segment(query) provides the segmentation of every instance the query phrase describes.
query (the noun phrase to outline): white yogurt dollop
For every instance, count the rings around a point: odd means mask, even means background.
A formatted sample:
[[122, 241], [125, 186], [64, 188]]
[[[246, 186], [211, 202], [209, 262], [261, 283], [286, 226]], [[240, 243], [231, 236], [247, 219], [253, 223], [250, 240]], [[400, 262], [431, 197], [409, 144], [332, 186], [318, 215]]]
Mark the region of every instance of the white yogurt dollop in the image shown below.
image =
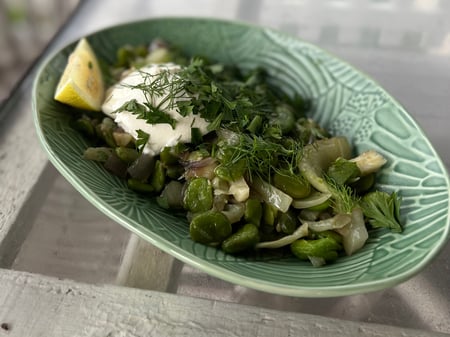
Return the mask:
[[[172, 63], [150, 65], [130, 73], [126, 76], [118, 83], [109, 89], [102, 107], [103, 112], [114, 119], [117, 124], [125, 131], [136, 139], [138, 137], [137, 130], [141, 130], [150, 135], [149, 140], [144, 150], [146, 153], [159, 154], [164, 147], [176, 145], [178, 142], [187, 143], [191, 142], [191, 128], [198, 128], [202, 135], [206, 134], [209, 123], [198, 115], [190, 114], [184, 117], [178, 113], [176, 104], [170, 103], [167, 97], [173, 97], [175, 93], [170, 91], [170, 85], [163, 85], [164, 90], [152, 91], [152, 93], [139, 87], [150, 85], [155, 81], [161, 81], [161, 83], [166, 84], [177, 78], [177, 73], [181, 68], [180, 66]], [[125, 103], [134, 99], [140, 104], [149, 103], [163, 111], [172, 117], [176, 122], [175, 128], [166, 123], [150, 124], [128, 111], [115, 112]], [[192, 99], [185, 92], [177, 90], [174, 99], [176, 101], [184, 101]], [[159, 76], [165, 71], [164, 77]]]

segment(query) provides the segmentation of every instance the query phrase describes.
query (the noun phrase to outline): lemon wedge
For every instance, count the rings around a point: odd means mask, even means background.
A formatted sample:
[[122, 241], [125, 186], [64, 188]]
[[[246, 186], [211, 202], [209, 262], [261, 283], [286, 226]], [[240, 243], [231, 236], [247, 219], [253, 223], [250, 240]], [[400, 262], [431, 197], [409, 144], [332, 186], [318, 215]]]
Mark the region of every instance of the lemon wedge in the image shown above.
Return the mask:
[[54, 99], [58, 101], [77, 108], [97, 111], [101, 110], [101, 105], [103, 101], [105, 93], [103, 78], [96, 55], [87, 41], [84, 37], [78, 43], [75, 49], [70, 55], [66, 66], [57, 86]]

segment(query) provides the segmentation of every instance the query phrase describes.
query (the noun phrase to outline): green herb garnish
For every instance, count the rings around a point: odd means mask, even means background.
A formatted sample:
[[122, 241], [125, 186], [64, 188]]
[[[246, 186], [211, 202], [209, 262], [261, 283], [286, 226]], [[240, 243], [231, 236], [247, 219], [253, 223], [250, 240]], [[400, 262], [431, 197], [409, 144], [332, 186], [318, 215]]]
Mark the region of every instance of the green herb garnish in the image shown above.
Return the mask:
[[394, 232], [402, 232], [402, 229], [400, 219], [400, 199], [394, 191], [392, 194], [380, 191], [375, 191], [367, 194], [363, 197], [360, 203], [364, 214], [368, 219], [369, 223], [376, 228], [388, 228]]
[[142, 153], [145, 146], [148, 143], [150, 136], [149, 134], [140, 129], [136, 131], [138, 136], [136, 140], [136, 147], [140, 154], [141, 153]]
[[126, 111], [130, 112], [135, 115], [140, 119], [144, 119], [147, 123], [152, 124], [165, 123], [170, 124], [174, 129], [176, 124], [176, 120], [171, 117], [170, 115], [148, 103], [142, 103], [144, 104], [139, 103], [135, 98], [131, 100], [126, 102], [118, 109], [114, 112]]

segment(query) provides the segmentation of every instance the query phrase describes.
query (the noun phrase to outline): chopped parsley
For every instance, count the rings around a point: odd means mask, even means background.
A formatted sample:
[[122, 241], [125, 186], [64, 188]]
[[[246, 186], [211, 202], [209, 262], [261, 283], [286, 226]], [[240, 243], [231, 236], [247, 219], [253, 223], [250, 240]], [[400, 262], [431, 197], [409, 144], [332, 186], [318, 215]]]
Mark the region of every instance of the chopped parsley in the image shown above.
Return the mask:
[[375, 228], [387, 228], [394, 232], [402, 232], [402, 228], [400, 218], [400, 199], [395, 191], [391, 194], [380, 191], [375, 191], [367, 194], [361, 199], [361, 206], [364, 214], [368, 219], [369, 223]]

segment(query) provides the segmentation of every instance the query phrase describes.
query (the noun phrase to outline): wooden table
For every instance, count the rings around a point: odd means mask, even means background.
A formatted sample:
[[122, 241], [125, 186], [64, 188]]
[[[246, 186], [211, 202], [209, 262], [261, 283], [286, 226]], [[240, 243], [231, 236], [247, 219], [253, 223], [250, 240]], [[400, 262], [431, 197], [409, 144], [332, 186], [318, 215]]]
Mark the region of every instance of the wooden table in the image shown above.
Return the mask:
[[[180, 275], [181, 264], [133, 236], [128, 243], [115, 285], [88, 284], [11, 270], [11, 266], [30, 229], [55, 176], [35, 136], [30, 103], [31, 85], [41, 58], [21, 81], [10, 97], [0, 108], [0, 325], [0, 336], [295, 336], [442, 336], [450, 334], [450, 249], [449, 244], [429, 267], [413, 279], [392, 289], [375, 293], [337, 299], [306, 300], [271, 296], [243, 288], [240, 302], [252, 305], [217, 300], [212, 292], [207, 300], [187, 293], [180, 294], [176, 289], [183, 281]], [[249, 0], [243, 1], [167, 0], [163, 2], [138, 0], [120, 1], [83, 1], [43, 54], [43, 57], [65, 44], [97, 29], [128, 20], [161, 16], [204, 16], [243, 20], [285, 30], [324, 47], [354, 64], [377, 80], [406, 107], [421, 125], [445, 163], [449, 166], [450, 148], [447, 144], [450, 116], [448, 112], [450, 104], [450, 5], [444, 1], [395, 0], [377, 1], [289, 1]], [[339, 316], [322, 308], [341, 305], [348, 314]], [[209, 278], [204, 284], [206, 293], [214, 290], [213, 285], [230, 286]], [[166, 259], [165, 269], [153, 266], [155, 258]], [[274, 299], [280, 303], [275, 311], [268, 303]], [[386, 316], [372, 314], [384, 311]]]

